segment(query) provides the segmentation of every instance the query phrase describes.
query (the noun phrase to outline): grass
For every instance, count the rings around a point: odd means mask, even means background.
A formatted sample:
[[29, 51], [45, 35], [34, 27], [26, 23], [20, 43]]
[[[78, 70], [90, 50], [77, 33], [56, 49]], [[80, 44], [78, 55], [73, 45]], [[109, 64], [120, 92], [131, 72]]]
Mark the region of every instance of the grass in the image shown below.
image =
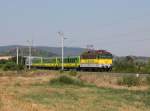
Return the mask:
[[89, 110], [94, 111], [100, 110], [117, 111], [123, 107], [131, 107], [131, 109], [136, 109], [136, 111], [145, 111], [150, 109], [150, 93], [148, 92], [135, 91], [121, 90], [116, 90], [108, 88], [102, 88], [92, 87], [94, 88], [71, 86], [64, 85], [64, 86], [58, 88], [58, 87], [48, 88], [50, 91], [51, 92], [44, 90], [38, 92], [38, 91], [33, 92], [33, 91], [30, 92], [23, 97], [26, 101], [33, 102], [38, 103], [36, 104], [41, 104], [45, 105], [50, 108], [55, 109], [55, 108], [64, 111], [74, 111], [75, 109], [79, 111], [85, 111]]
[[70, 85], [74, 85], [83, 86], [84, 85], [82, 81], [78, 79], [65, 75], [61, 75], [63, 76], [60, 76], [51, 80], [50, 79], [50, 84], [65, 85], [63, 84]]
[[150, 85], [150, 77], [147, 77], [146, 80], [147, 84]]
[[121, 85], [127, 85], [128, 87], [135, 86], [139, 86], [141, 83], [141, 78], [140, 77], [132, 76], [124, 76], [120, 79], [118, 79], [118, 84]]
[[[0, 111], [15, 111], [19, 110], [24, 111], [149, 111], [150, 109], [150, 90], [139, 90], [133, 91], [135, 90], [121, 89], [109, 88], [104, 86], [88, 85], [84, 81], [83, 85], [78, 84], [80, 83], [78, 79], [74, 77], [59, 75], [55, 72], [54, 71], [55, 75], [51, 72], [42, 72], [46, 75], [42, 76], [41, 75], [42, 71], [41, 71], [37, 74], [33, 73], [33, 77], [30, 73], [29, 75], [31, 76], [25, 76], [19, 77], [21, 76], [9, 77], [1, 77], [0, 80], [1, 81], [0, 88]], [[100, 84], [100, 82], [108, 81], [111, 78], [104, 76], [86, 75], [86, 77], [85, 78], [83, 74], [81, 79], [87, 79], [87, 81], [90, 81], [96, 84]], [[113, 81], [109, 81], [109, 83], [113, 83]], [[98, 79], [98, 83], [93, 81], [97, 81]]]
[[77, 76], [77, 71], [75, 70], [71, 70], [69, 73], [69, 75], [73, 76]]

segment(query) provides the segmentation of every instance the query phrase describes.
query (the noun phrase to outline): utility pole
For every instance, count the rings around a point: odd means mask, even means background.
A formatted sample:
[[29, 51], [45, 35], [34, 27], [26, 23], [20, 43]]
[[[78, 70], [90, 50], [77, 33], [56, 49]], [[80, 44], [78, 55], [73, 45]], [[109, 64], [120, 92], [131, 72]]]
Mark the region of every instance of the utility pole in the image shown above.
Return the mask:
[[28, 45], [29, 51], [29, 55], [28, 59], [29, 61], [28, 60], [29, 66], [29, 71], [31, 68], [31, 58], [32, 54], [31, 56], [32, 48], [32, 41], [28, 41], [30, 40], [26, 41], [29, 43], [29, 47]]
[[25, 64], [23, 62], [24, 57], [23, 56], [23, 49], [22, 47], [21, 54], [21, 63], [20, 61], [21, 65]]
[[19, 63], [19, 48], [17, 46], [16, 50], [17, 56], [16, 62], [18, 66]]
[[61, 38], [61, 42], [62, 54], [62, 58], [61, 56], [62, 60], [62, 64], [61, 67], [62, 65], [61, 69], [64, 70], [64, 36], [63, 32], [58, 32], [58, 33]]

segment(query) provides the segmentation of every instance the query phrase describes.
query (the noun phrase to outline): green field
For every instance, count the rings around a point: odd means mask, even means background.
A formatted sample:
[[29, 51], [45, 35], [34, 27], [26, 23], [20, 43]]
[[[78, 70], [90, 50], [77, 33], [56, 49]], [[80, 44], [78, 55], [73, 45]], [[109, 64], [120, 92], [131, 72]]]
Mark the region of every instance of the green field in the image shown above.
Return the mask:
[[[0, 77], [0, 111], [37, 111], [150, 111], [150, 92], [149, 88], [144, 89], [147, 86], [133, 87], [129, 88], [115, 85], [112, 81], [115, 81], [115, 77], [110, 77], [112, 76], [107, 77], [103, 75], [88, 75], [90, 74], [85, 75], [81, 74], [80, 76], [85, 84], [80, 85], [75, 83], [71, 85], [67, 84], [59, 84], [61, 83], [54, 84], [49, 83], [53, 78], [57, 78], [60, 76], [59, 72], [53, 71], [36, 71], [34, 72], [27, 72], [24, 74], [17, 73], [13, 76], [7, 75], [12, 72], [5, 72], [8, 73]], [[78, 76], [74, 78], [79, 78]], [[91, 80], [88, 79], [91, 78]]]

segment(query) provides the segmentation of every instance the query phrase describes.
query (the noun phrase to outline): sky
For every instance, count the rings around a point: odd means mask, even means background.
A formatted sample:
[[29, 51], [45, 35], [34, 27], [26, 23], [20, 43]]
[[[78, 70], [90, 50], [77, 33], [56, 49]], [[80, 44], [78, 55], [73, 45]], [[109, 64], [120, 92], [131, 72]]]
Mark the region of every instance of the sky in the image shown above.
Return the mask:
[[150, 56], [150, 0], [0, 0], [0, 46], [9, 45], [28, 45], [27, 40], [33, 40], [35, 46], [52, 46], [57, 47], [61, 46], [61, 39], [56, 32], [60, 31], [63, 32], [66, 39], [64, 43], [66, 47], [80, 47], [84, 48], [88, 45], [94, 45], [94, 49], [104, 49], [109, 51], [118, 56], [127, 55]]

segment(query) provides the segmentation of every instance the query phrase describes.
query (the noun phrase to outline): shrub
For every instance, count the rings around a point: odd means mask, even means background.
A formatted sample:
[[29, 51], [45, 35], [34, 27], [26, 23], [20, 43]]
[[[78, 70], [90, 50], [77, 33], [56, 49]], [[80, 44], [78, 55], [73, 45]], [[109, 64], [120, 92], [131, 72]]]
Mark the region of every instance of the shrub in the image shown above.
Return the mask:
[[22, 65], [18, 65], [13, 62], [9, 62], [5, 64], [4, 64], [2, 69], [5, 71], [12, 70], [12, 71], [19, 70], [23, 70], [24, 68], [24, 66]]
[[69, 75], [73, 76], [77, 76], [77, 71], [75, 70], [71, 70], [69, 73]]
[[23, 70], [24, 69], [24, 65], [17, 65], [17, 69], [19, 70]]
[[16, 64], [12, 62], [9, 62], [5, 64], [4, 63], [3, 70], [7, 71], [10, 70], [15, 70], [16, 68]]
[[65, 72], [62, 70], [59, 71], [61, 75], [63, 73]]
[[147, 84], [150, 85], [150, 77], [147, 77], [146, 80]]
[[133, 86], [137, 86], [140, 85], [141, 80], [140, 77], [132, 76], [133, 75], [129, 76], [124, 76], [120, 79], [118, 79], [117, 83], [120, 85], [127, 85], [129, 87]]
[[118, 79], [117, 80], [117, 84], [119, 85], [123, 85], [123, 80], [124, 79], [120, 78]]
[[64, 75], [63, 75], [61, 76], [60, 76], [57, 78], [50, 80], [50, 84], [58, 84], [63, 85], [64, 84], [73, 85], [77, 85], [82, 86], [83, 84], [83, 82], [77, 79]]
[[145, 66], [143, 69], [143, 73], [147, 73], [150, 74], [150, 67], [149, 66]]
[[14, 85], [14, 86], [19, 87], [22, 85], [18, 82], [17, 81]]
[[2, 66], [4, 65], [0, 64], [0, 68], [4, 67]]

